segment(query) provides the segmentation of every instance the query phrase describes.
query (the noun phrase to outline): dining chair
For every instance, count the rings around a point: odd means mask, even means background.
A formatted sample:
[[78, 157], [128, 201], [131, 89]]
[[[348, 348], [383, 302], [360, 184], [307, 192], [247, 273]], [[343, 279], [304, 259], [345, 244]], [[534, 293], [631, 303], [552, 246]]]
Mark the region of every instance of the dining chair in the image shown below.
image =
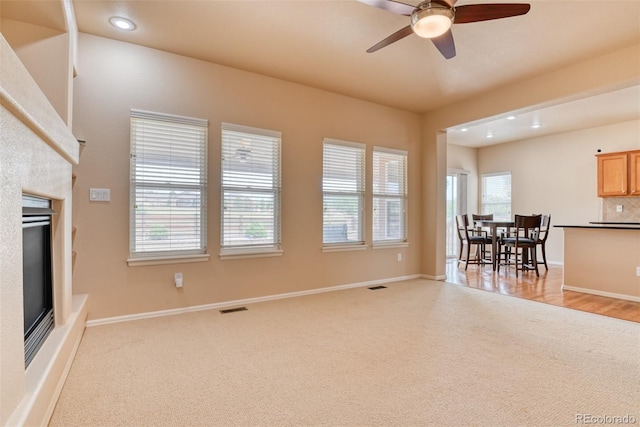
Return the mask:
[[[529, 216], [519, 215], [515, 215], [513, 234], [508, 234], [501, 238], [501, 243], [498, 247], [498, 263], [497, 267], [498, 273], [504, 256], [504, 265], [508, 266], [515, 265], [516, 277], [518, 277], [518, 271], [535, 270], [537, 277], [539, 274], [537, 256], [537, 242], [539, 238], [542, 215], [533, 215]], [[501, 252], [504, 247], [504, 253]]]
[[[491, 214], [472, 214], [472, 218], [474, 226], [474, 227], [479, 228], [483, 228], [481, 227], [476, 225], [477, 220], [478, 221], [487, 220], [493, 220], [495, 215]], [[490, 239], [491, 237], [492, 236], [488, 235]]]
[[[456, 225], [460, 242], [460, 252], [458, 260], [458, 264], [462, 262], [463, 248], [466, 247], [466, 256], [464, 260], [465, 264], [465, 270], [467, 270], [469, 264], [482, 265], [491, 263], [486, 258], [486, 247], [487, 241], [486, 232], [476, 230], [469, 227], [469, 220], [467, 214], [456, 215]], [[473, 260], [471, 260], [471, 249], [472, 245], [476, 247], [475, 255]]]
[[[486, 240], [487, 240], [486, 244], [491, 245], [487, 247], [491, 247], [492, 240], [492, 236], [490, 232], [489, 228], [478, 225], [476, 221], [491, 220], [491, 222], [494, 218], [494, 214], [472, 214], [473, 225], [477, 231], [484, 231], [486, 234]], [[491, 259], [491, 253], [486, 257]], [[486, 250], [485, 253], [486, 255]]]
[[550, 228], [551, 214], [542, 214], [541, 219], [540, 232], [536, 244], [541, 247], [542, 260], [538, 261], [538, 264], [544, 264], [546, 270], [548, 271], [548, 268], [546, 254], [546, 240], [547, 240]]

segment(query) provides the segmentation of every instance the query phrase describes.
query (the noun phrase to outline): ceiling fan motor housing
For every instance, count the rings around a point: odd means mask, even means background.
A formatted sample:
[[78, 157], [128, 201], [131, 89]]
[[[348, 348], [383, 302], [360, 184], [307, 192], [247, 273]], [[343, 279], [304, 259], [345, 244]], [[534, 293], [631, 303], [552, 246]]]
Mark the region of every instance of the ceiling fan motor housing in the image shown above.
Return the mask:
[[425, 1], [418, 5], [411, 15], [411, 27], [415, 34], [424, 38], [433, 38], [441, 35], [448, 31], [454, 21], [455, 13], [454, 9], [445, 3], [430, 1]]

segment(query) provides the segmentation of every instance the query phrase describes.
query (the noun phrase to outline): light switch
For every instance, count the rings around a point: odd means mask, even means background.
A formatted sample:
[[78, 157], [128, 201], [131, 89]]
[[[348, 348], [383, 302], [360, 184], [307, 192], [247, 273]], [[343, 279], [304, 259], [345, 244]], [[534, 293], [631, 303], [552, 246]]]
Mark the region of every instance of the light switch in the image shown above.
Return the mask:
[[110, 200], [110, 189], [94, 188], [90, 188], [90, 192], [89, 199], [91, 201], [96, 201], [109, 202]]
[[616, 212], [619, 213], [623, 211], [623, 205], [616, 205]]

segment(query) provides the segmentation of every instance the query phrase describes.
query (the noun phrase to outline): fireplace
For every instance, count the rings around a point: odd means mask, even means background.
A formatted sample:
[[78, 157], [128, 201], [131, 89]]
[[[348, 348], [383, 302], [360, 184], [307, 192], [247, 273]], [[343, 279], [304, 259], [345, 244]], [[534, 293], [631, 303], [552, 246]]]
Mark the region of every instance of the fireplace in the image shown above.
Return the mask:
[[55, 213], [51, 208], [51, 201], [37, 197], [24, 195], [22, 203], [23, 207], [22, 227], [23, 235], [23, 290], [25, 367], [29, 364], [51, 331], [54, 327], [52, 270], [51, 247], [51, 216]]

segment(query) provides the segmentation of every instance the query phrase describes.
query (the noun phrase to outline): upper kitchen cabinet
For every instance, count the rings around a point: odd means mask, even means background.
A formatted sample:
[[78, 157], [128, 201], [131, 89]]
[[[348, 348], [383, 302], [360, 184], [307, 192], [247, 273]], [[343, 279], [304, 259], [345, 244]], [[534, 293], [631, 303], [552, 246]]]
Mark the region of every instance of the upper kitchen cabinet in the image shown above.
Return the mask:
[[640, 196], [640, 149], [634, 151], [600, 154], [596, 155], [598, 162], [598, 197]]
[[629, 183], [630, 187], [629, 190], [629, 194], [632, 195], [640, 196], [640, 150], [629, 152], [629, 165], [630, 169], [629, 173], [630, 179]]

